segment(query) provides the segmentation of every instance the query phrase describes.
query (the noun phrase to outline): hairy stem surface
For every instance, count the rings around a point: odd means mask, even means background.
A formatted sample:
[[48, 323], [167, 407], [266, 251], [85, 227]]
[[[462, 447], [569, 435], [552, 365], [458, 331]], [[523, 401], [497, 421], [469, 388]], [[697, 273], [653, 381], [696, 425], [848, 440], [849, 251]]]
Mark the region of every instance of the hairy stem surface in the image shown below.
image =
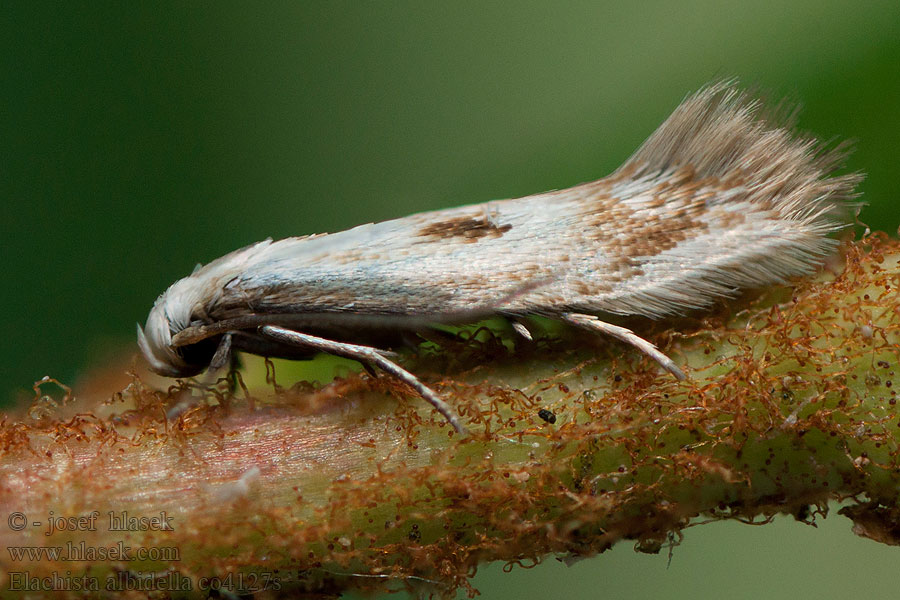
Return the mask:
[[[403, 363], [448, 400], [472, 435], [464, 440], [427, 404], [392, 379], [355, 372], [321, 387], [309, 384], [240, 386], [233, 395], [224, 380], [212, 391], [187, 382], [156, 390], [151, 377], [135, 375], [125, 389], [80, 393], [61, 403], [42, 385], [28, 415], [3, 417], [0, 427], [0, 505], [9, 522], [1, 530], [0, 584], [7, 595], [26, 571], [33, 581], [53, 583], [54, 573], [114, 592], [124, 589], [194, 591], [226, 580], [225, 589], [276, 596], [304, 590], [325, 595], [349, 589], [409, 589], [444, 595], [466, 586], [478, 565], [491, 561], [533, 562], [553, 553], [574, 558], [601, 552], [621, 539], [634, 539], [642, 551], [657, 551], [696, 516], [753, 520], [782, 512], [807, 521], [826, 509], [828, 500], [851, 498], [854, 504], [840, 511], [854, 520], [856, 532], [890, 544], [900, 541], [897, 389], [900, 385], [900, 244], [875, 235], [849, 246], [837, 271], [757, 299], [736, 301], [700, 321], [626, 324], [658, 344], [690, 377], [679, 382], [650, 360], [617, 343], [569, 331], [525, 343], [488, 331], [471, 331]], [[10, 546], [93, 553], [79, 561], [41, 551], [10, 553]]]

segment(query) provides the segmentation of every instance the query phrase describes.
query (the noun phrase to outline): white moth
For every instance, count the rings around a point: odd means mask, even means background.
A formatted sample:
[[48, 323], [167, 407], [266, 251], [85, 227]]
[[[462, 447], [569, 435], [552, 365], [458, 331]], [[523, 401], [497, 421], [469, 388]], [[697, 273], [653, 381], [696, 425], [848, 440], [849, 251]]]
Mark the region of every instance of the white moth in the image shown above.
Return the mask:
[[530, 335], [521, 321], [530, 315], [541, 315], [615, 337], [646, 353], [678, 378], [685, 376], [669, 358], [630, 330], [602, 321], [597, 314], [636, 315], [658, 318], [704, 307], [743, 288], [781, 283], [794, 276], [810, 273], [837, 244], [827, 236], [844, 225], [846, 208], [861, 177], [857, 174], [828, 177], [846, 155], [840, 147], [826, 151], [818, 141], [791, 133], [793, 113], [765, 110], [760, 101], [727, 82], [712, 84], [686, 99], [622, 167], [608, 177], [560, 191], [419, 214], [330, 234], [263, 241], [221, 257], [173, 284], [154, 304], [143, 331], [138, 325], [138, 342], [152, 370], [167, 376], [190, 376], [226, 365], [233, 349], [269, 357], [307, 358], [319, 352], [348, 357], [384, 370], [412, 386], [460, 432], [465, 431], [449, 405], [412, 374], [395, 363], [386, 349], [436, 325], [471, 322], [493, 316], [507, 317], [520, 335]]

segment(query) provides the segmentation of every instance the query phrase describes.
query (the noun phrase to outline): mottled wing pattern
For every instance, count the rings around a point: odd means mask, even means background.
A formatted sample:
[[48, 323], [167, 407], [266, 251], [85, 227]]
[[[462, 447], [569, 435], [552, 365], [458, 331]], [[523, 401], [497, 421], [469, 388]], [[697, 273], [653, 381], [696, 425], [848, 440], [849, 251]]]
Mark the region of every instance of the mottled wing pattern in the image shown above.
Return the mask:
[[[781, 282], [789, 277], [810, 272], [835, 245], [826, 235], [842, 226], [841, 211], [853, 197], [859, 175], [829, 176], [845, 155], [840, 148], [826, 152], [818, 142], [791, 133], [792, 116], [764, 110], [758, 100], [726, 83], [714, 84], [689, 97], [618, 171], [606, 178], [560, 191], [420, 214], [327, 235], [262, 242], [221, 259], [232, 268], [218, 277], [206, 311], [213, 319], [226, 319], [248, 313], [313, 313], [410, 316], [437, 322], [472, 312], [557, 315], [568, 311], [634, 314], [657, 317], [707, 305], [716, 297], [732, 294], [738, 289]], [[204, 268], [215, 270], [217, 261]]]

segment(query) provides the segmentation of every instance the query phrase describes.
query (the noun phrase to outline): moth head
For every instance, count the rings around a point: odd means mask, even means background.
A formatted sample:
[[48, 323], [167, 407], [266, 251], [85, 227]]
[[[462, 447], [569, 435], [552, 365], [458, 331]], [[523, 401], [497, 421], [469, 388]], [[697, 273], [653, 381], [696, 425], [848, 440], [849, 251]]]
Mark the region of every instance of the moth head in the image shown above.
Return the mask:
[[194, 320], [195, 307], [202, 305], [204, 282], [194, 277], [187, 277], [175, 283], [158, 298], [150, 312], [144, 328], [137, 326], [138, 344], [152, 371], [161, 375], [172, 377], [187, 377], [199, 374], [208, 367], [217, 346], [218, 338], [208, 338], [192, 344], [178, 347], [172, 344], [173, 336], [191, 325]]

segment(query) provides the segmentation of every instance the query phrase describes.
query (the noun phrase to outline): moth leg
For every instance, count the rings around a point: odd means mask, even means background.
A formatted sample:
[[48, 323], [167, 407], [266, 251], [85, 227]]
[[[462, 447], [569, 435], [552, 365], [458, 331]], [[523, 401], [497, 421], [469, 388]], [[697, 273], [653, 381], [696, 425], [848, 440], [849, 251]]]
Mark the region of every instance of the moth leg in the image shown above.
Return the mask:
[[596, 316], [577, 313], [564, 313], [560, 316], [564, 321], [583, 328], [608, 335], [633, 346], [655, 360], [659, 364], [679, 380], [685, 380], [686, 376], [675, 364], [670, 358], [658, 350], [655, 345], [633, 333], [631, 330], [602, 321]]
[[373, 366], [368, 362], [363, 361], [359, 364], [361, 364], [368, 374], [372, 376], [373, 378], [377, 378], [377, 374]]
[[414, 349], [423, 342], [430, 342], [442, 346], [459, 341], [458, 335], [433, 327], [419, 329], [415, 333], [419, 340]]
[[356, 360], [362, 363], [376, 366], [409, 385], [444, 417], [458, 433], [465, 435], [467, 431], [454, 414], [450, 406], [436, 393], [423, 383], [415, 376], [387, 358], [388, 353], [372, 347], [339, 342], [302, 333], [276, 326], [266, 325], [259, 328], [260, 333], [283, 343], [308, 347], [325, 353]]
[[212, 371], [217, 371], [232, 361], [232, 333], [229, 332], [224, 334], [210, 362], [209, 369]]
[[520, 321], [514, 319], [510, 319], [509, 322], [514, 331], [520, 336], [525, 339], [529, 341], [533, 341], [533, 337], [529, 329]]
[[[205, 387], [210, 387], [217, 381], [218, 375], [222, 368], [228, 365], [233, 368], [235, 360], [235, 355], [232, 351], [232, 334], [229, 332], [223, 335], [212, 358], [201, 383]], [[229, 390], [234, 392], [234, 382], [229, 381]]]

